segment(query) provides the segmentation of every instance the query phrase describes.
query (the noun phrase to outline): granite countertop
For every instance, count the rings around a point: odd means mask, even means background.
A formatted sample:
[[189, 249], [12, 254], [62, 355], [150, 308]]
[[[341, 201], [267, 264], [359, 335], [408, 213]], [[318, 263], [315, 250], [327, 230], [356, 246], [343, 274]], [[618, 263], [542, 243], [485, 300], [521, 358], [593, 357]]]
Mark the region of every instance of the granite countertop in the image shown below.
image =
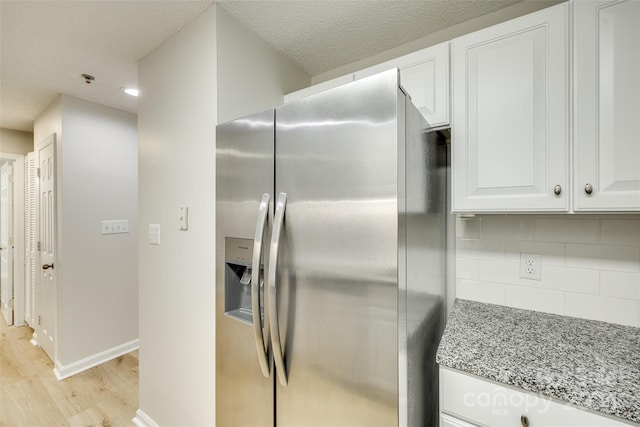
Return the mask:
[[457, 299], [450, 314], [437, 354], [437, 362], [442, 366], [455, 369], [554, 398], [635, 422], [640, 424], [640, 328], [619, 325]]

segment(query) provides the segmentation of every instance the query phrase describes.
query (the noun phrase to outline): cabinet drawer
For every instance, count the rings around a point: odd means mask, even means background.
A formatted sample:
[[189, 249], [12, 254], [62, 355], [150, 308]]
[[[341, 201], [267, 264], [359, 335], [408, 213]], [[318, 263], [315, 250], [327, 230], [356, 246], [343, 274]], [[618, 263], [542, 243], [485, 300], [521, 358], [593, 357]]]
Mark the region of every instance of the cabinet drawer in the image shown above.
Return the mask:
[[440, 427], [478, 427], [476, 426], [468, 423], [456, 418], [450, 416], [445, 414], [442, 414], [440, 418]]
[[527, 416], [530, 427], [621, 427], [630, 425], [604, 415], [595, 414], [568, 404], [562, 404], [540, 395], [501, 385], [453, 370], [441, 368], [441, 408], [442, 412], [458, 417], [478, 425], [495, 427], [508, 426], [514, 427], [521, 426], [521, 415]]

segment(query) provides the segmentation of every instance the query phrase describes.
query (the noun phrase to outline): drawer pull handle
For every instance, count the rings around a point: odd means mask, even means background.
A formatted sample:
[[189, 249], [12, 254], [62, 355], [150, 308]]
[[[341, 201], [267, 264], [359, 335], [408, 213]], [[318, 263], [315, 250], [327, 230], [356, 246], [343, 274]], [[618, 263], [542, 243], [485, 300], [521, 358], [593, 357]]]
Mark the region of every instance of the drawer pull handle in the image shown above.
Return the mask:
[[522, 414], [520, 419], [522, 427], [529, 427], [529, 421], [527, 416]]

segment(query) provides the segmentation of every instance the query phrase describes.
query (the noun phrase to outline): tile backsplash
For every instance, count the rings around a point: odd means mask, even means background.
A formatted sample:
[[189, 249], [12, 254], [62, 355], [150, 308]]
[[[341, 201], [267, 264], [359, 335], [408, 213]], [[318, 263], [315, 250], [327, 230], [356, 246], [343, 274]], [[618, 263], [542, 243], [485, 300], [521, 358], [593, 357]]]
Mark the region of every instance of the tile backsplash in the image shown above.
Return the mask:
[[[552, 215], [478, 215], [471, 218], [456, 218], [456, 296], [460, 298], [558, 314], [640, 327], [640, 215]], [[520, 278], [520, 253], [541, 254], [541, 281]]]

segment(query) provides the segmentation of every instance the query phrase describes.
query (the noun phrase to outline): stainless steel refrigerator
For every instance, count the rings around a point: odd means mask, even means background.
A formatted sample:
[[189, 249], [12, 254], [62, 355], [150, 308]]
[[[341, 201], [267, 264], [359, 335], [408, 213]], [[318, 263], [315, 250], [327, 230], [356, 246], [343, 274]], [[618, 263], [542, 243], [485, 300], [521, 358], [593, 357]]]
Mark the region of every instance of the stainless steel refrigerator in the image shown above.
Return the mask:
[[436, 426], [438, 421], [437, 372], [434, 356], [444, 323], [445, 277], [445, 147], [436, 132], [429, 132], [427, 124], [401, 87], [397, 68], [389, 71], [218, 126], [216, 141], [216, 415], [218, 427], [266, 426], [287, 427], [325, 426]]

